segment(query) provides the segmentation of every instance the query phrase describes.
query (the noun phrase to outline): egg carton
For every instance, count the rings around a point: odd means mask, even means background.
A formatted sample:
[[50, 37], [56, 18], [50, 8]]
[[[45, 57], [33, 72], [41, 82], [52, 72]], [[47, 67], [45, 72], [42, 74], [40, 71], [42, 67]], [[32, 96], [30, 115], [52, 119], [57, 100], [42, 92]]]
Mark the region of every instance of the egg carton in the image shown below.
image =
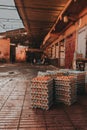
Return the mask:
[[50, 109], [50, 108], [53, 104], [53, 102], [50, 102], [50, 104], [31, 104], [31, 108], [40, 108], [44, 110], [46, 110]]
[[37, 88], [36, 89], [38, 88], [39, 89], [49, 89], [53, 86], [53, 82], [48, 83], [50, 84], [38, 83], [33, 84], [35, 83], [31, 83], [31, 88], [33, 89]]
[[68, 97], [64, 95], [58, 95], [56, 98], [56, 99], [55, 103], [58, 104], [59, 103], [63, 103], [67, 105], [71, 105], [77, 101], [77, 97], [75, 95], [72, 99], [72, 97]]
[[60, 75], [63, 75], [63, 72], [61, 72], [58, 70], [53, 70], [55, 71], [49, 70], [45, 71], [53, 78], [55, 78]]
[[45, 93], [31, 93], [31, 98], [34, 98], [32, 99], [36, 98], [40, 98], [47, 99], [51, 96], [49, 95], [53, 95], [53, 91], [49, 93], [47, 94], [48, 93], [43, 94]]
[[46, 72], [39, 71], [37, 75], [37, 76], [41, 77], [40, 76], [42, 77], [43, 76], [49, 76], [49, 74], [50, 73]]
[[35, 98], [37, 99], [33, 98], [31, 99], [32, 101], [32, 105], [34, 103], [38, 103], [38, 101], [41, 105], [46, 104], [48, 104], [54, 99], [51, 97], [48, 99], [44, 98], [46, 99], [40, 98]]
[[49, 101], [47, 100], [38, 99], [34, 100], [31, 101], [31, 107], [33, 108], [37, 107], [35, 108], [40, 108], [48, 110], [46, 109], [49, 108], [53, 103], [53, 99], [51, 97]]
[[52, 83], [52, 78], [49, 76], [38, 76], [34, 78], [30, 81], [33, 83], [45, 83], [49, 84], [51, 80]]

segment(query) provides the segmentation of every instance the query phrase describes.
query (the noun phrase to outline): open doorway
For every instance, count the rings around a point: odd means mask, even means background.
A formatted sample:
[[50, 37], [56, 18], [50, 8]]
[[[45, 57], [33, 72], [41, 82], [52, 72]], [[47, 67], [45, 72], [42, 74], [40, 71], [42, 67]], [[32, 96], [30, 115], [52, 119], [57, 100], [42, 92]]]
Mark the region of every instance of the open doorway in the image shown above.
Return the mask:
[[10, 45], [10, 62], [13, 63], [14, 63], [16, 58], [15, 59], [16, 55], [16, 46], [14, 45]]

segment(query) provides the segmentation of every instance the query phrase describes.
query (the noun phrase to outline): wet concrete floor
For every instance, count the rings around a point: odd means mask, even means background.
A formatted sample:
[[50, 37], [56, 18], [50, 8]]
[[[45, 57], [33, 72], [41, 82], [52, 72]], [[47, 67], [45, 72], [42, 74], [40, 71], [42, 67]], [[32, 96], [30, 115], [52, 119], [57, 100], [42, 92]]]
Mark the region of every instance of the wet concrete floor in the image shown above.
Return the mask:
[[50, 66], [34, 66], [27, 64], [3, 64], [5, 65], [0, 65], [0, 130], [87, 130], [87, 95], [78, 96], [78, 101], [74, 104], [71, 106], [66, 106], [62, 104], [60, 104], [56, 106], [54, 105], [47, 111], [39, 109], [32, 109], [30, 105], [30, 80], [34, 77], [36, 76], [38, 71], [44, 71], [50, 69], [55, 69]]

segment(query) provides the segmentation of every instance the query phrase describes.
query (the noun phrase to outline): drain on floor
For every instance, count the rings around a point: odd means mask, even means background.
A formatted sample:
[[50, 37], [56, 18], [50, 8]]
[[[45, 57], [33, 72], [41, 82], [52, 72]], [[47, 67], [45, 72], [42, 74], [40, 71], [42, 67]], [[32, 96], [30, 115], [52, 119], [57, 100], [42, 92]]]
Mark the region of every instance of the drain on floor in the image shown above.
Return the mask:
[[14, 74], [14, 72], [12, 71], [10, 72], [8, 73], [10, 74]]

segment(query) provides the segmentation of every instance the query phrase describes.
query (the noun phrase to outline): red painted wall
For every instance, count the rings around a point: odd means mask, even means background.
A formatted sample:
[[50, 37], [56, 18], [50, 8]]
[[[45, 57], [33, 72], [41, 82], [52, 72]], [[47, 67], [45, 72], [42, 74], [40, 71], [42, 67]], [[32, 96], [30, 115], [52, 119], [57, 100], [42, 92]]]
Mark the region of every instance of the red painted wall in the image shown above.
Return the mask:
[[25, 62], [26, 60], [26, 47], [22, 46], [18, 46], [17, 48], [16, 46], [16, 61], [19, 62]]
[[76, 36], [76, 32], [74, 33], [68, 37], [66, 38], [65, 51], [65, 68], [70, 68], [71, 70], [72, 66], [72, 62], [74, 57], [75, 46]]
[[3, 62], [4, 61], [9, 62], [10, 58], [10, 39], [0, 39], [0, 61]]

